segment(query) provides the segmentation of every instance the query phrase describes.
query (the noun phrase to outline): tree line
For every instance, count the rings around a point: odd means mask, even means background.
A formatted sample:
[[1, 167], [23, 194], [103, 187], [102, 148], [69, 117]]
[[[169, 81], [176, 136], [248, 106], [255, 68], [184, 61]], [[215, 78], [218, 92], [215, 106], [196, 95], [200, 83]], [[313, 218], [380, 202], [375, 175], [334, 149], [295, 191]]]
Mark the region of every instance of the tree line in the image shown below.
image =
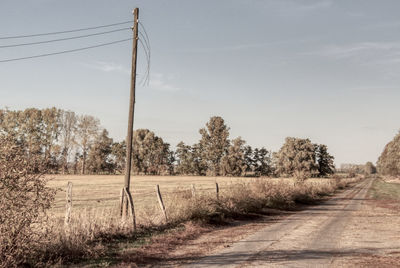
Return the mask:
[[[327, 146], [322, 144], [314, 144], [308, 139], [304, 139], [288, 137], [279, 151], [274, 153], [264, 148], [254, 148], [249, 145], [240, 137], [229, 139], [229, 128], [222, 117], [214, 116], [199, 130], [200, 140], [191, 146], [182, 142], [178, 143], [175, 150], [159, 136], [147, 129], [136, 129], [133, 136], [132, 171], [137, 174], [170, 175], [247, 176], [326, 176], [334, 173], [333, 157], [328, 152]], [[109, 137], [108, 131], [100, 126], [100, 121], [95, 117], [88, 115], [78, 115], [71, 111], [53, 108], [42, 109], [30, 108], [29, 109], [13, 111], [6, 109], [0, 110], [0, 135], [6, 136], [13, 139], [15, 143], [23, 149], [27, 159], [39, 159], [46, 164], [48, 170], [53, 173], [72, 174], [119, 174], [125, 171], [126, 141], [115, 141]]]
[[400, 175], [400, 131], [385, 147], [377, 162], [377, 169], [380, 174], [387, 175], [397, 176]]

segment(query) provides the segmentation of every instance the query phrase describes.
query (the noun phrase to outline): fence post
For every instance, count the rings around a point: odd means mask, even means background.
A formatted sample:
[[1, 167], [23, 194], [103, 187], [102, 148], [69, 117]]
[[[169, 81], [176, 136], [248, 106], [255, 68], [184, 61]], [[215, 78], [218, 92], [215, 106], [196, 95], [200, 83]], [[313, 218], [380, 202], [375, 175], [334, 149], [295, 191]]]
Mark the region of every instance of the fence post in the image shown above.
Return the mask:
[[196, 191], [195, 186], [193, 183], [191, 186], [192, 197], [196, 197]]
[[168, 221], [165, 207], [162, 197], [159, 186], [157, 183], [156, 188], [156, 192], [160, 206], [160, 207], [165, 219], [166, 224], [167, 222]]
[[219, 186], [217, 182], [215, 183], [216, 185], [216, 197], [218, 201], [219, 199]]
[[123, 214], [124, 207], [125, 193], [124, 188], [121, 188], [120, 197], [120, 215], [122, 218]]
[[64, 222], [65, 226], [68, 226], [70, 222], [71, 217], [72, 201], [72, 182], [68, 182], [67, 186], [66, 195], [66, 209], [65, 220]]

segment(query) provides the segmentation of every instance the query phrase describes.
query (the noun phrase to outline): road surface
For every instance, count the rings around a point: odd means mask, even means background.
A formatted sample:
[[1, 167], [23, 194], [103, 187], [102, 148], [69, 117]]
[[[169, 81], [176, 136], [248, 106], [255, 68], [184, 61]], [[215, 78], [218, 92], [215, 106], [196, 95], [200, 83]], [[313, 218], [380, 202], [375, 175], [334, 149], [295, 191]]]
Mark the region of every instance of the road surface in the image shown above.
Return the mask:
[[[269, 225], [264, 228], [220, 251], [188, 264], [184, 267], [335, 267], [339, 265], [336, 260], [373, 251], [373, 247], [354, 246], [343, 238], [345, 231], [357, 225], [360, 216], [360, 212], [368, 190], [372, 183], [373, 179], [366, 179], [357, 185], [341, 193], [321, 204], [295, 214], [283, 219], [279, 222]], [[399, 244], [395, 244], [390, 250], [395, 249]]]

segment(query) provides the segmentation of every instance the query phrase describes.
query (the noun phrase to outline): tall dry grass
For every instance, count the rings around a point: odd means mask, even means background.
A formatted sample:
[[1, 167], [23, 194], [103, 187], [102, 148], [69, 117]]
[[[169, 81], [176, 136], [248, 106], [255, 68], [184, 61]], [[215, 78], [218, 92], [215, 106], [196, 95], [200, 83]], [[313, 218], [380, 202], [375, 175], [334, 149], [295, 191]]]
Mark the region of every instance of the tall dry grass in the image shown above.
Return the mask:
[[199, 220], [209, 222], [222, 221], [226, 218], [245, 215], [251, 213], [262, 213], [263, 208], [286, 209], [294, 208], [296, 204], [308, 204], [313, 203], [319, 200], [324, 196], [331, 194], [338, 189], [342, 189], [351, 183], [358, 182], [361, 178], [343, 179], [328, 179], [324, 182], [319, 182], [305, 181], [301, 183], [294, 183], [281, 181], [279, 184], [268, 179], [260, 179], [247, 183], [236, 183], [221, 193], [219, 200], [214, 194], [207, 194], [196, 197], [185, 195], [176, 194], [167, 204], [169, 220], [173, 223], [177, 223], [190, 220]]

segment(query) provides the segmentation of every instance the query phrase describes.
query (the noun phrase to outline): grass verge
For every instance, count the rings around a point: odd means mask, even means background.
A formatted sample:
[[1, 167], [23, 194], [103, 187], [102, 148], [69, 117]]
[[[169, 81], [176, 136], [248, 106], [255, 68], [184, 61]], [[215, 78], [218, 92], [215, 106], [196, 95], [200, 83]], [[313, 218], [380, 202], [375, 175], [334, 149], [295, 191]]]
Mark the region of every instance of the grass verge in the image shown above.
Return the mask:
[[400, 184], [398, 183], [390, 183], [380, 179], [376, 179], [373, 183], [369, 191], [369, 196], [374, 199], [377, 200], [393, 201], [397, 201], [400, 200]]

